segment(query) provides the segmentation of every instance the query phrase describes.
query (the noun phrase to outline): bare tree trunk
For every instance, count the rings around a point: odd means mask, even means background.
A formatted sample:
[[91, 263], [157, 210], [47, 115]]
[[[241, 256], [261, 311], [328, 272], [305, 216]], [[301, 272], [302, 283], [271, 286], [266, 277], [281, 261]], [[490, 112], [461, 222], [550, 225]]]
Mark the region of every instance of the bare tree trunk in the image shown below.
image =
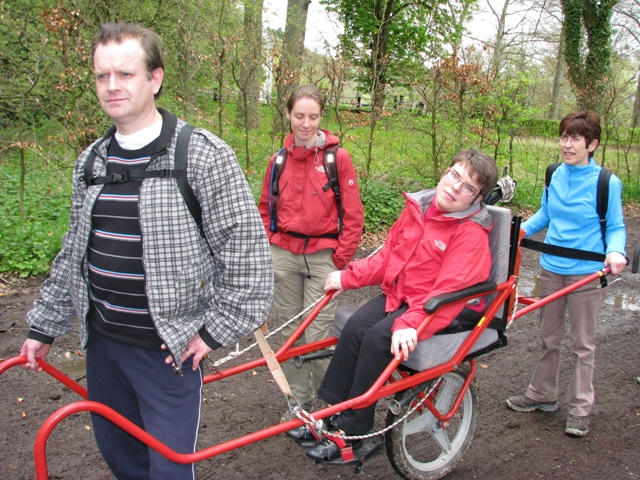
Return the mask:
[[549, 120], [558, 119], [559, 117], [559, 103], [560, 93], [565, 66], [564, 56], [565, 40], [564, 31], [561, 31], [559, 44], [558, 48], [556, 65], [549, 109], [547, 117]]
[[[462, 4], [462, 8], [457, 14], [453, 4], [449, 4], [450, 14], [451, 12], [452, 17], [457, 18], [456, 22], [459, 29], [463, 29], [465, 24], [471, 19], [471, 7], [472, 3], [465, 0]], [[455, 38], [455, 42], [451, 44], [453, 54], [457, 55], [461, 52], [463, 36], [461, 35]]]
[[247, 129], [258, 129], [260, 121], [259, 114], [259, 102], [262, 56], [262, 20], [263, 0], [244, 0], [244, 27], [245, 31], [242, 60], [242, 69], [237, 106], [236, 124], [243, 126]]
[[636, 91], [633, 109], [631, 123], [630, 127], [635, 128], [639, 126], [640, 120], [640, 69], [637, 74], [637, 82]]
[[500, 70], [502, 60], [502, 56], [504, 48], [504, 37], [506, 26], [507, 11], [511, 0], [505, 0], [499, 20], [493, 57], [491, 71], [494, 77], [497, 77]]
[[388, 53], [388, 43], [390, 24], [392, 20], [394, 9], [394, 0], [377, 0], [374, 7], [375, 17], [379, 25], [378, 30], [374, 33], [370, 57], [371, 71], [371, 107], [370, 124], [366, 163], [366, 171], [370, 174], [370, 169], [373, 158], [372, 151], [373, 143], [378, 120], [382, 117], [387, 83], [387, 77], [386, 72], [389, 58]]
[[283, 44], [283, 54], [277, 67], [278, 71], [276, 88], [277, 92], [276, 113], [274, 117], [273, 129], [275, 134], [285, 136], [286, 114], [285, 116], [286, 103], [290, 95], [298, 84], [304, 51], [304, 43], [306, 32], [306, 25], [309, 5], [312, 0], [288, 0], [287, 14]]

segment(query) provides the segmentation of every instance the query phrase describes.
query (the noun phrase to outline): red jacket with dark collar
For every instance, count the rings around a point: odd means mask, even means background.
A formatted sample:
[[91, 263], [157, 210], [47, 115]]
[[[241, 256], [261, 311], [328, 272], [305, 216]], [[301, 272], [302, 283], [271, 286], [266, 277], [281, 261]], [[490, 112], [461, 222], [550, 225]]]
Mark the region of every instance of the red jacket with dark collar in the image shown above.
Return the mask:
[[280, 193], [277, 206], [278, 232], [270, 231], [270, 209], [269, 205], [270, 185], [273, 163], [277, 154], [271, 158], [264, 177], [262, 192], [258, 207], [270, 242], [295, 254], [313, 253], [323, 249], [330, 248], [334, 250], [333, 260], [337, 269], [342, 270], [353, 256], [359, 243], [364, 224], [364, 211], [360, 196], [356, 173], [350, 155], [346, 150], [339, 148], [336, 157], [336, 161], [343, 211], [343, 229], [338, 238], [311, 238], [304, 249], [305, 239], [293, 237], [285, 232], [296, 232], [310, 237], [338, 232], [338, 216], [337, 205], [332, 189], [323, 189], [328, 180], [323, 165], [323, 149], [339, 145], [339, 139], [327, 131], [323, 130], [326, 143], [308, 148], [301, 146], [294, 146], [294, 135], [290, 134], [285, 140], [284, 147], [288, 151], [285, 165], [280, 176], [279, 184]]
[[[352, 289], [379, 284], [386, 296], [386, 312], [397, 310], [405, 302], [410, 308], [396, 319], [392, 330], [407, 328], [417, 328], [425, 317], [423, 306], [431, 297], [468, 287], [488, 279], [491, 267], [491, 257], [488, 236], [491, 226], [491, 217], [483, 203], [476, 203], [464, 212], [438, 213], [426, 220], [424, 213], [432, 203], [436, 190], [427, 190], [406, 195], [406, 207], [390, 231], [383, 247], [376, 255], [350, 263], [340, 276], [343, 289]], [[419, 339], [424, 341], [438, 331], [448, 326], [463, 308], [464, 304], [460, 303], [443, 307], [434, 318]], [[483, 301], [477, 308], [485, 306]]]

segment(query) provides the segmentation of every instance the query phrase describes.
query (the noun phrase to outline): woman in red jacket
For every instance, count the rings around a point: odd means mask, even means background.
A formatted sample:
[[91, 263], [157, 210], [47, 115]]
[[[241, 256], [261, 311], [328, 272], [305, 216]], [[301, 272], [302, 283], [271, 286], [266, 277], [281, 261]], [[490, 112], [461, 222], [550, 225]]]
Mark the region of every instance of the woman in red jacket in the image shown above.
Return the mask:
[[[288, 321], [324, 295], [324, 282], [329, 272], [343, 269], [351, 259], [359, 243], [364, 223], [364, 214], [355, 170], [348, 152], [339, 146], [339, 139], [326, 130], [319, 129], [324, 109], [324, 100], [321, 92], [313, 86], [303, 86], [296, 89], [289, 98], [286, 111], [293, 132], [284, 140], [284, 148], [271, 158], [265, 174], [259, 208], [270, 242], [275, 274], [274, 307], [279, 326]], [[316, 391], [323, 377], [328, 363], [327, 358], [304, 363], [301, 368], [294, 367], [292, 360], [285, 363], [283, 369], [295, 398], [308, 409], [316, 396]], [[336, 303], [332, 300], [307, 329], [298, 344], [313, 342], [332, 336]], [[331, 172], [327, 170], [330, 153], [335, 161], [340, 200], [336, 200], [336, 191], [331, 185]], [[300, 319], [281, 330], [283, 335], [287, 339], [300, 324]], [[273, 166], [277, 158], [283, 165], [280, 169]]]
[[[350, 263], [346, 270], [330, 272], [326, 280], [325, 291], [336, 290], [336, 295], [345, 290], [380, 284], [383, 293], [357, 310], [346, 323], [318, 393], [319, 397], [332, 405], [361, 395], [367, 391], [393, 358], [406, 360], [419, 341], [425, 340], [449, 325], [465, 306], [461, 303], [441, 308], [421, 337], [417, 337], [416, 329], [424, 318], [423, 306], [431, 297], [464, 288], [486, 280], [490, 275], [491, 259], [488, 237], [491, 226], [491, 217], [482, 201], [490, 192], [499, 177], [493, 158], [472, 149], [460, 151], [454, 158], [435, 189], [406, 195], [406, 207], [390, 231], [383, 247], [376, 255]], [[331, 427], [347, 435], [363, 435], [373, 427], [375, 404], [365, 408], [345, 411], [331, 419]], [[331, 437], [325, 437], [306, 452], [315, 461], [331, 461], [338, 457], [340, 450]], [[484, 304], [482, 300], [475, 308], [482, 311]]]

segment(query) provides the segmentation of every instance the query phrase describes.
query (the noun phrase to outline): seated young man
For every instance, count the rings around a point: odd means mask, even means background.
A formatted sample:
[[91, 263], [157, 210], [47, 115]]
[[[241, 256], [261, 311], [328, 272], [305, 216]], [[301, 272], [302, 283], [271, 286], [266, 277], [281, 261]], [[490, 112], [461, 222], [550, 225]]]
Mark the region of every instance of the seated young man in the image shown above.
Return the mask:
[[[376, 255], [350, 263], [345, 270], [332, 272], [327, 277], [325, 291], [336, 290], [336, 296], [344, 290], [380, 284], [383, 293], [358, 309], [347, 321], [318, 393], [319, 398], [332, 405], [361, 395], [367, 391], [393, 358], [407, 360], [419, 341], [425, 340], [449, 325], [465, 306], [461, 302], [441, 308], [425, 331], [418, 339], [416, 329], [425, 317], [423, 306], [433, 296], [458, 290], [487, 280], [492, 265], [488, 237], [491, 226], [491, 217], [482, 201], [488, 195], [498, 179], [498, 171], [494, 160], [489, 156], [473, 149], [459, 151], [435, 188], [406, 195], [406, 207], [390, 231], [383, 247]], [[373, 428], [375, 408], [375, 404], [365, 408], [344, 411], [330, 419], [330, 428], [346, 436], [366, 434]], [[332, 461], [340, 455], [340, 449], [330, 437], [326, 437], [307, 450], [307, 455], [317, 461]], [[314, 438], [307, 425], [286, 433], [303, 444]], [[482, 300], [475, 308], [479, 310], [485, 307]]]

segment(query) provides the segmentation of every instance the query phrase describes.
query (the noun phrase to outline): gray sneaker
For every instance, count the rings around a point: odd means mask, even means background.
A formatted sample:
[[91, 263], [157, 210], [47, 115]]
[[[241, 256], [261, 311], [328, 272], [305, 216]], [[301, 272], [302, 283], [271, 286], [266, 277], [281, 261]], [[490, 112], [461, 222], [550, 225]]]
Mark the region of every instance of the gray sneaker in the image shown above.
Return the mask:
[[520, 395], [515, 395], [507, 398], [506, 401], [508, 407], [519, 412], [532, 412], [536, 410], [540, 410], [544, 412], [554, 412], [558, 410], [558, 402], [538, 402], [530, 398], [524, 394]]
[[577, 416], [569, 414], [567, 418], [565, 432], [566, 434], [571, 436], [582, 437], [588, 435], [589, 420], [589, 416]]

